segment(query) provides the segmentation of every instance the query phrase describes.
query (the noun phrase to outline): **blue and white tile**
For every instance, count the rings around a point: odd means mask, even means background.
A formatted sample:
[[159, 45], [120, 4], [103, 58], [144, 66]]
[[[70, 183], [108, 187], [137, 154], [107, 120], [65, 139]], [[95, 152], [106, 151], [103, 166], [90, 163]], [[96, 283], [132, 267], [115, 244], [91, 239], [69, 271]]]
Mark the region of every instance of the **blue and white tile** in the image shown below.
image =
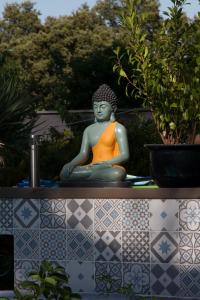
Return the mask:
[[89, 231], [82, 231], [68, 230], [67, 233], [67, 260], [91, 261], [94, 261], [94, 241], [93, 232]]
[[21, 282], [28, 279], [28, 274], [32, 271], [37, 271], [39, 270], [39, 266], [40, 262], [37, 260], [16, 260], [14, 264], [15, 274], [15, 285], [17, 285]]
[[152, 264], [151, 267], [151, 277], [150, 275], [151, 281], [151, 290], [152, 294], [156, 295], [169, 296], [175, 296], [179, 294], [180, 286], [180, 275], [178, 266], [173, 264]]
[[95, 203], [94, 208], [95, 206], [94, 217], [94, 227], [95, 231], [104, 231], [108, 230], [113, 231], [117, 231], [121, 230], [122, 226], [122, 216], [121, 218], [122, 210], [122, 201], [118, 199], [98, 199], [93, 203]]
[[39, 228], [39, 203], [38, 199], [15, 199], [14, 202], [14, 228], [30, 228], [34, 229]]
[[40, 216], [41, 222], [40, 227], [42, 228], [55, 229], [59, 228], [61, 229], [65, 229], [67, 221], [66, 220], [66, 200], [60, 199], [42, 199], [40, 203]]
[[150, 294], [150, 266], [147, 264], [140, 264], [134, 263], [136, 264], [128, 263], [124, 263], [123, 266], [123, 285], [126, 285], [131, 284], [135, 293], [138, 294], [143, 294], [147, 295]]
[[98, 231], [96, 232], [95, 233], [95, 260], [98, 261], [121, 261], [122, 259], [122, 241], [121, 232], [117, 231]]
[[179, 209], [180, 211], [180, 226], [181, 230], [190, 231], [199, 231], [200, 229], [200, 199], [196, 199], [198, 200], [181, 200]]
[[140, 199], [141, 200], [133, 200], [129, 199], [131, 200], [123, 200], [122, 205], [122, 230], [128, 231], [133, 230], [149, 230], [149, 201]]
[[151, 262], [154, 263], [171, 263], [169, 262], [179, 263], [179, 254], [178, 250], [179, 238], [178, 232], [150, 232], [151, 240]]
[[122, 257], [123, 262], [140, 262], [142, 263], [147, 262], [145, 263], [150, 262], [150, 253], [149, 240], [150, 242], [149, 236], [149, 232], [139, 231], [123, 231], [122, 234], [122, 247], [123, 259]]
[[94, 272], [95, 274], [94, 262], [90, 262], [70, 261], [68, 263], [67, 261], [66, 271], [68, 275], [69, 273], [69, 286], [71, 287], [73, 292], [84, 292], [90, 293], [94, 292], [95, 285], [94, 280]]
[[21, 230], [16, 229], [15, 231], [14, 229], [14, 247], [15, 259], [32, 259], [32, 260], [40, 258], [39, 257], [39, 230], [23, 229], [19, 229]]
[[67, 246], [66, 239], [66, 231], [64, 230], [41, 230], [40, 235], [40, 255], [41, 259], [56, 260], [54, 261], [61, 260], [65, 260], [66, 258], [66, 244]]
[[188, 232], [181, 232], [179, 233], [180, 241], [179, 245], [180, 257], [180, 263], [183, 264], [200, 264], [200, 233]]
[[0, 198], [0, 229], [13, 228], [13, 199]]
[[[101, 262], [96, 262], [95, 265], [95, 288], [96, 292], [101, 293], [105, 293], [109, 291], [111, 293], [118, 292], [118, 291], [122, 286], [122, 265], [121, 263]], [[112, 282], [111, 286], [109, 281], [113, 281]]]
[[189, 232], [180, 232], [179, 235], [180, 241], [179, 245], [180, 259], [180, 263], [182, 264], [186, 263], [187, 265], [188, 263], [191, 264], [193, 263], [193, 234]]
[[183, 297], [200, 297], [200, 266], [198, 265], [181, 265], [180, 268], [180, 295]]
[[153, 230], [166, 231], [175, 231], [179, 230], [178, 214], [179, 210], [179, 201], [177, 200], [164, 200], [152, 199], [154, 200], [150, 200], [149, 206], [150, 212], [150, 230], [155, 231]]
[[94, 211], [93, 204], [93, 200], [91, 199], [68, 199], [67, 202], [67, 209], [68, 207], [67, 214], [67, 223], [68, 229], [87, 230], [93, 230]]

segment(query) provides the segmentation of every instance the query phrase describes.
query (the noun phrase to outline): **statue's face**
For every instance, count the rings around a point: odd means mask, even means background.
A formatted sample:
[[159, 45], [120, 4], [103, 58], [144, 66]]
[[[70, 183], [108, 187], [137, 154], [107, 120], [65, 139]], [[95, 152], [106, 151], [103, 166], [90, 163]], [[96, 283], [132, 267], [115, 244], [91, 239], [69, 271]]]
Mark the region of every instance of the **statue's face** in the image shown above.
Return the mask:
[[96, 118], [96, 120], [100, 122], [105, 121], [109, 121], [110, 119], [111, 114], [113, 110], [112, 111], [112, 107], [110, 103], [106, 101], [102, 101], [98, 102], [94, 102], [93, 106], [94, 114]]

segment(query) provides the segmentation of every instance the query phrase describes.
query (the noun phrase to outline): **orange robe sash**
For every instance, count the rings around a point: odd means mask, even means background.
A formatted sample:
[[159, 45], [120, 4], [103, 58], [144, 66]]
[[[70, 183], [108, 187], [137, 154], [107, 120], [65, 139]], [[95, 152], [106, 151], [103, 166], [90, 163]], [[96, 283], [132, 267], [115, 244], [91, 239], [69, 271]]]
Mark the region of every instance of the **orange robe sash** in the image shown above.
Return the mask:
[[120, 151], [118, 143], [117, 143], [115, 131], [117, 122], [113, 122], [107, 126], [102, 134], [99, 139], [96, 145], [92, 147], [93, 158], [91, 163], [94, 164], [103, 161], [111, 160], [114, 157], [118, 156], [120, 153]]

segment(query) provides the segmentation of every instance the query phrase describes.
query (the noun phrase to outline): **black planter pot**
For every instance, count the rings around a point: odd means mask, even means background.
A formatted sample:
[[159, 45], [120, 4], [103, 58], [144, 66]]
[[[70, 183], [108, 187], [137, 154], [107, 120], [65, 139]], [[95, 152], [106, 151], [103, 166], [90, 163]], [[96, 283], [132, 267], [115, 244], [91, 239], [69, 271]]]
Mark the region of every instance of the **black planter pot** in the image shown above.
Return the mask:
[[200, 145], [186, 145], [180, 144], [178, 145], [149, 144], [145, 145], [150, 151], [150, 168], [151, 174], [154, 180], [159, 187], [196, 187], [200, 186]]

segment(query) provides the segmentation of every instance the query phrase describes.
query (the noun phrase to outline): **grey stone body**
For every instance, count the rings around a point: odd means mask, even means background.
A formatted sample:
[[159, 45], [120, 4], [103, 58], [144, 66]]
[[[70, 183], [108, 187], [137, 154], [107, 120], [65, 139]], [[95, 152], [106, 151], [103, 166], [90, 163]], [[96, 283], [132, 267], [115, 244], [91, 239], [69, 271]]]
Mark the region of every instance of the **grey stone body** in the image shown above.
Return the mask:
[[107, 127], [111, 123], [115, 120], [114, 112], [112, 106], [109, 102], [105, 101], [93, 102], [93, 107], [95, 119], [95, 123], [89, 126], [84, 130], [80, 152], [72, 161], [64, 165], [61, 171], [60, 175], [61, 181], [78, 180], [89, 180], [118, 181], [122, 181], [126, 178], [126, 173], [125, 169], [119, 166], [128, 160], [129, 156], [129, 150], [126, 129], [123, 125], [117, 122], [115, 132], [116, 136], [116, 140], [119, 146], [120, 152], [118, 156], [114, 157], [110, 160], [102, 161], [94, 164], [82, 165], [87, 162], [91, 149], [97, 144], [101, 136]]

